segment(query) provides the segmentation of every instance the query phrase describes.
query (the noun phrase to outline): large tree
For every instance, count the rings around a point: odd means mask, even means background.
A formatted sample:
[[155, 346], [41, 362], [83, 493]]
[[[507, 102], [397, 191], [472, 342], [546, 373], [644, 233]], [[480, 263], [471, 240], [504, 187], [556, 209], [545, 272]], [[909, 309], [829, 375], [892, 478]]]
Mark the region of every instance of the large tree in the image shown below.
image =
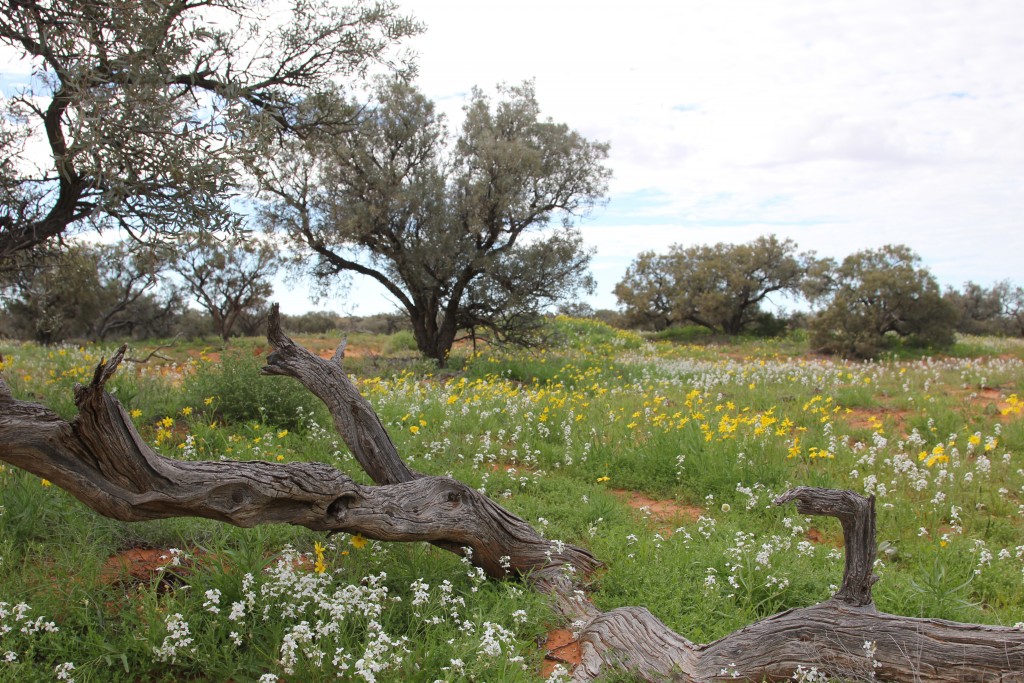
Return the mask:
[[906, 245], [887, 245], [877, 249], [866, 249], [847, 256], [841, 264], [829, 263], [819, 271], [809, 290], [812, 301], [822, 307], [811, 323], [811, 344], [820, 350], [858, 356], [870, 356], [884, 349], [889, 338], [904, 338], [913, 343], [941, 347], [953, 344], [957, 315], [951, 304], [943, 298], [937, 282], [927, 268], [922, 267], [920, 257]]
[[[0, 43], [18, 51], [32, 71], [18, 95], [5, 101], [0, 126], [0, 260], [68, 234], [68, 230], [91, 223], [117, 225], [137, 236], [187, 231], [214, 215], [228, 212], [228, 201], [240, 186], [246, 166], [257, 162], [273, 138], [317, 125], [344, 124], [340, 121], [296, 119], [296, 103], [336, 87], [336, 80], [360, 75], [373, 64], [386, 63], [394, 43], [420, 29], [412, 20], [398, 16], [392, 2], [362, 2], [340, 7], [329, 0], [292, 0], [289, 12], [245, 0], [13, 0], [0, 12]], [[40, 161], [33, 139], [44, 144], [46, 163]]]
[[313, 274], [328, 281], [349, 273], [369, 277], [382, 285], [410, 317], [419, 351], [443, 365], [460, 330], [486, 330], [499, 340], [525, 342], [536, 329], [543, 308], [594, 286], [587, 272], [590, 255], [572, 222], [602, 200], [610, 174], [604, 163], [608, 145], [591, 141], [564, 125], [542, 118], [532, 84], [501, 89], [501, 100], [492, 103], [480, 90], [473, 90], [459, 136], [452, 140], [444, 118], [424, 95], [408, 83], [392, 79], [380, 83], [373, 101], [360, 107], [335, 101], [334, 109], [357, 110], [355, 126], [343, 133], [312, 137], [301, 144], [285, 145], [275, 166], [267, 169], [263, 178], [269, 200], [263, 215], [268, 227], [286, 232], [298, 246], [315, 256]]
[[695, 324], [716, 332], [735, 335], [751, 328], [766, 316], [762, 306], [773, 293], [795, 293], [799, 291], [813, 256], [797, 253], [797, 245], [791, 240], [781, 240], [772, 235], [760, 237], [748, 243], [684, 246], [672, 245], [667, 254], [641, 253], [630, 266], [622, 281], [617, 284], [614, 292], [633, 324], [648, 324], [660, 329], [673, 324]]

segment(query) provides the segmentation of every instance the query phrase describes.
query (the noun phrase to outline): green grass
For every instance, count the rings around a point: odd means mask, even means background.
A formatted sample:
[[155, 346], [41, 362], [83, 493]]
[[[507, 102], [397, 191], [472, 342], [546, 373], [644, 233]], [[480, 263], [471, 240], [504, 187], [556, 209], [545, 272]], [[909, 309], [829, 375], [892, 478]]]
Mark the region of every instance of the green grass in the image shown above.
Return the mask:
[[[458, 355], [444, 374], [409, 357], [408, 337], [352, 336], [346, 366], [413, 468], [432, 474], [450, 474], [484, 491], [553, 538], [587, 546], [607, 565], [594, 579], [591, 598], [602, 608], [641, 604], [692, 641], [707, 642], [775, 612], [820, 601], [842, 580], [839, 522], [770, 506], [771, 499], [793, 485], [845, 488], [877, 495], [880, 560], [875, 595], [879, 609], [900, 614], [1009, 625], [1024, 621], [1024, 410], [1013, 396], [1024, 396], [1024, 356], [1013, 340], [966, 339], [943, 357], [906, 354], [865, 364], [811, 357], [800, 337], [701, 346], [643, 339], [594, 322], [555, 319], [546, 349]], [[0, 680], [54, 680], [56, 666], [73, 661], [76, 681], [257, 681], [266, 674], [308, 682], [355, 678], [358, 660], [377, 662], [377, 681], [539, 680], [539, 637], [558, 622], [543, 599], [516, 582], [485, 582], [452, 555], [423, 544], [366, 544], [283, 526], [237, 529], [209, 521], [179, 519], [128, 525], [99, 517], [58, 489], [7, 466], [0, 477], [0, 620], [13, 629], [0, 637], [0, 653], [13, 652], [17, 660], [0, 663]], [[125, 365], [111, 383], [148, 441], [168, 457], [324, 461], [366, 482], [323, 409], [293, 380], [259, 376], [263, 341], [242, 339], [226, 349], [183, 347], [163, 351], [172, 360]], [[4, 376], [18, 397], [47, 403], [65, 417], [73, 416], [72, 390], [111, 349], [3, 344]], [[111, 580], [108, 559], [129, 548], [182, 549], [187, 568]], [[39, 616], [60, 630], [23, 633], [20, 627]], [[325, 573], [314, 573], [315, 543], [324, 544]], [[629, 496], [658, 503], [646, 511], [628, 505]], [[309, 338], [318, 351], [332, 348], [338, 340]], [[244, 614], [230, 619], [233, 603], [243, 604]]]

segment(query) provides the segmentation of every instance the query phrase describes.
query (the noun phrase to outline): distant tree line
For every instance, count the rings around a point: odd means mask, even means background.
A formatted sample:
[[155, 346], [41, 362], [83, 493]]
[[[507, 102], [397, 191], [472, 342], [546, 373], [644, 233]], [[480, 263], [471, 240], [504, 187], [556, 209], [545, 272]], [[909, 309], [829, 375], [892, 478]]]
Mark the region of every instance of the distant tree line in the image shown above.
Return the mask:
[[[1024, 335], [1024, 289], [1005, 280], [987, 288], [970, 281], [960, 290], [950, 288], [944, 293], [917, 254], [903, 244], [859, 251], [839, 261], [799, 252], [795, 242], [767, 235], [745, 244], [673, 245], [665, 253], [643, 252], [636, 257], [615, 289], [627, 326], [657, 330], [694, 325], [720, 335], [775, 334], [798, 321], [808, 328], [812, 349], [853, 356], [871, 356], [898, 340], [911, 345], [943, 348], [952, 344], [956, 332], [975, 334]], [[783, 320], [766, 308], [773, 295], [785, 296], [791, 304], [806, 302], [811, 312]]]
[[[20, 254], [16, 266], [0, 271], [0, 336], [50, 343], [66, 341], [216, 337], [226, 341], [233, 336], [263, 334], [271, 290], [271, 279], [283, 260], [276, 250], [266, 243], [234, 235], [220, 240], [205, 238], [177, 249], [148, 247], [129, 242], [106, 245], [73, 242], [51, 250], [37, 250]], [[370, 316], [345, 316], [331, 312], [313, 311], [283, 318], [289, 329], [298, 334], [316, 334], [339, 330], [388, 334], [412, 328], [402, 314], [386, 313]]]

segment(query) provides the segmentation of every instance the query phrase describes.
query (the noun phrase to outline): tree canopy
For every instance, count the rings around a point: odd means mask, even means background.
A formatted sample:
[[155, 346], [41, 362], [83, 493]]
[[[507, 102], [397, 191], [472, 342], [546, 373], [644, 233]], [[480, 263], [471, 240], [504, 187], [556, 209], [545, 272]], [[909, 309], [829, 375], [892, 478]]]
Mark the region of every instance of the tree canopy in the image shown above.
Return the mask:
[[953, 342], [957, 315], [950, 304], [942, 298], [938, 284], [933, 275], [921, 265], [921, 258], [906, 245], [887, 245], [877, 249], [866, 249], [847, 256], [839, 265], [829, 261], [821, 268], [811, 294], [812, 301], [824, 306], [811, 323], [811, 345], [821, 350], [844, 353], [849, 355], [870, 356], [885, 347], [887, 335], [903, 338], [922, 345], [947, 346]]
[[573, 223], [602, 200], [611, 173], [604, 164], [608, 145], [588, 140], [567, 126], [542, 117], [532, 84], [502, 88], [497, 103], [474, 88], [459, 135], [452, 139], [445, 119], [419, 90], [400, 79], [381, 81], [372, 101], [361, 106], [336, 100], [333, 109], [357, 112], [352, 128], [284, 145], [276, 162], [263, 176], [268, 198], [262, 218], [268, 227], [287, 233], [298, 247], [316, 257], [311, 263], [314, 275], [327, 282], [344, 274], [359, 274], [379, 282], [409, 316], [419, 351], [443, 364], [460, 330], [485, 330], [501, 341], [527, 342], [536, 328], [542, 308], [594, 286], [587, 272], [590, 255]]
[[70, 338], [102, 340], [111, 336], [129, 336], [135, 333], [159, 334], [180, 309], [173, 297], [158, 289], [159, 275], [166, 265], [166, 253], [136, 244], [123, 243], [94, 245], [72, 242], [59, 249], [50, 248], [20, 253], [11, 259], [16, 267], [0, 270], [0, 300], [5, 317], [0, 333], [50, 343]]
[[778, 292], [795, 293], [799, 291], [813, 255], [797, 253], [797, 245], [789, 239], [781, 240], [771, 234], [746, 243], [684, 246], [672, 245], [667, 254], [644, 252], [635, 259], [615, 289], [615, 294], [632, 323], [662, 329], [674, 324], [695, 324], [716, 332], [735, 335], [751, 328], [766, 316], [762, 306], [771, 294]]
[[272, 280], [283, 261], [276, 245], [252, 235], [238, 234], [217, 235], [213, 232], [203, 232], [194, 241], [182, 245], [171, 262], [170, 268], [181, 278], [187, 291], [200, 306], [210, 314], [216, 334], [226, 341], [244, 314], [256, 311], [262, 313], [267, 307], [273, 291]]
[[[334, 89], [338, 78], [361, 76], [374, 64], [401, 65], [390, 56], [394, 43], [421, 30], [414, 21], [398, 15], [392, 2], [358, 2], [340, 7], [327, 0], [292, 0], [289, 12], [271, 14], [268, 5], [237, 0], [99, 0], [94, 2], [18, 0], [0, 12], [0, 42], [17, 50], [33, 69], [20, 94], [4, 101], [0, 127], [0, 260], [64, 236], [76, 226], [116, 225], [136, 236], [182, 233], [213, 216], [229, 213], [228, 202], [245, 180], [245, 168], [257, 164], [273, 138], [345, 121], [297, 119], [298, 103]], [[30, 151], [33, 139], [43, 141], [49, 161], [41, 164]]]

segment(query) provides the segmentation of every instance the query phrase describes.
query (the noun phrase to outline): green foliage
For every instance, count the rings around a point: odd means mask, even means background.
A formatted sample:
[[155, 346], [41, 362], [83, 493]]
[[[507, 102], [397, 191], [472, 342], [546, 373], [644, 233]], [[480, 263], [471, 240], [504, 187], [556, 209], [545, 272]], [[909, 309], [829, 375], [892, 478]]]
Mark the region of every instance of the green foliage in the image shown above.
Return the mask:
[[772, 335], [771, 319], [761, 307], [770, 295], [777, 292], [797, 293], [813, 256], [796, 254], [797, 245], [789, 239], [781, 241], [772, 235], [739, 245], [721, 243], [688, 247], [673, 245], [667, 254], [641, 253], [633, 263], [615, 289], [619, 303], [625, 307], [627, 317], [636, 325], [651, 326], [657, 331], [673, 325], [695, 324], [720, 333], [732, 335], [760, 327]]
[[[291, 8], [292, 16], [234, 0], [215, 0], [209, 3], [149, 2], [88, 3], [25, 1], [11, 6], [0, 21], [0, 40], [33, 74], [21, 84], [19, 96], [4, 99], [0, 146], [4, 167], [0, 179], [0, 261], [65, 235], [71, 226], [84, 222], [128, 228], [135, 236], [182, 235], [233, 213], [228, 204], [250, 180], [243, 169], [259, 170], [261, 159], [276, 140], [318, 125], [339, 125], [337, 119], [303, 120], [297, 116], [295, 102], [320, 97], [374, 65], [404, 67], [390, 52], [395, 43], [422, 30], [390, 3], [339, 5], [323, 0], [304, 2]], [[45, 155], [28, 153], [33, 131], [50, 145]], [[51, 167], [9, 161], [31, 157], [51, 159]], [[238, 60], [236, 54], [259, 54], [257, 58]]]
[[180, 308], [173, 298], [156, 292], [159, 276], [166, 263], [166, 254], [162, 251], [121, 243], [110, 245], [94, 245], [72, 242], [62, 247], [22, 254], [8, 260], [0, 282], [5, 316], [0, 334], [47, 343], [54, 343], [71, 338], [101, 340], [112, 336], [129, 337], [135, 334], [154, 335], [165, 333]]
[[262, 310], [267, 307], [267, 299], [273, 292], [272, 280], [283, 261], [278, 245], [254, 236], [233, 234], [218, 235], [211, 230], [195, 238], [183, 240], [171, 267], [182, 279], [188, 292], [212, 316], [215, 332], [226, 341], [243, 315]]
[[532, 84], [503, 88], [496, 103], [474, 88], [460, 134], [453, 139], [433, 103], [406, 80], [381, 81], [372, 101], [364, 103], [316, 100], [308, 116], [336, 115], [340, 110], [356, 122], [351, 128], [284, 147], [275, 164], [264, 171], [268, 192], [262, 216], [265, 225], [286, 235], [310, 256], [302, 262], [323, 282], [329, 284], [340, 274], [359, 273], [381, 283], [409, 316], [419, 351], [444, 366], [459, 332], [466, 329], [495, 343], [535, 344], [546, 308], [594, 288], [587, 270], [591, 253], [571, 224], [603, 199], [610, 172], [604, 164], [608, 145], [590, 141], [568, 127], [542, 118]]
[[389, 336], [386, 343], [385, 350], [389, 353], [393, 354], [404, 351], [417, 351], [417, 345], [416, 340], [412, 332], [408, 330], [401, 330]]
[[289, 378], [273, 376], [267, 377], [260, 374], [263, 363], [262, 358], [244, 350], [236, 353], [225, 352], [219, 362], [209, 364], [201, 370], [188, 376], [185, 381], [186, 405], [200, 407], [207, 405], [207, 399], [214, 399], [209, 405], [215, 406], [215, 419], [238, 423], [254, 422], [291, 429], [298, 429], [304, 427], [305, 415], [323, 411], [322, 404], [297, 382]]
[[962, 291], [948, 288], [943, 297], [955, 311], [957, 316], [956, 328], [959, 333], [975, 335], [1024, 335], [1024, 288], [1014, 285], [1007, 279], [994, 284], [990, 289], [969, 281], [964, 284]]
[[904, 245], [888, 245], [876, 250], [864, 250], [846, 257], [840, 266], [822, 270], [814, 299], [826, 305], [811, 322], [811, 346], [821, 351], [861, 357], [870, 357], [902, 340], [910, 346], [949, 347], [954, 341], [955, 312], [941, 296], [937, 282], [927, 269], [920, 267], [920, 257]]

